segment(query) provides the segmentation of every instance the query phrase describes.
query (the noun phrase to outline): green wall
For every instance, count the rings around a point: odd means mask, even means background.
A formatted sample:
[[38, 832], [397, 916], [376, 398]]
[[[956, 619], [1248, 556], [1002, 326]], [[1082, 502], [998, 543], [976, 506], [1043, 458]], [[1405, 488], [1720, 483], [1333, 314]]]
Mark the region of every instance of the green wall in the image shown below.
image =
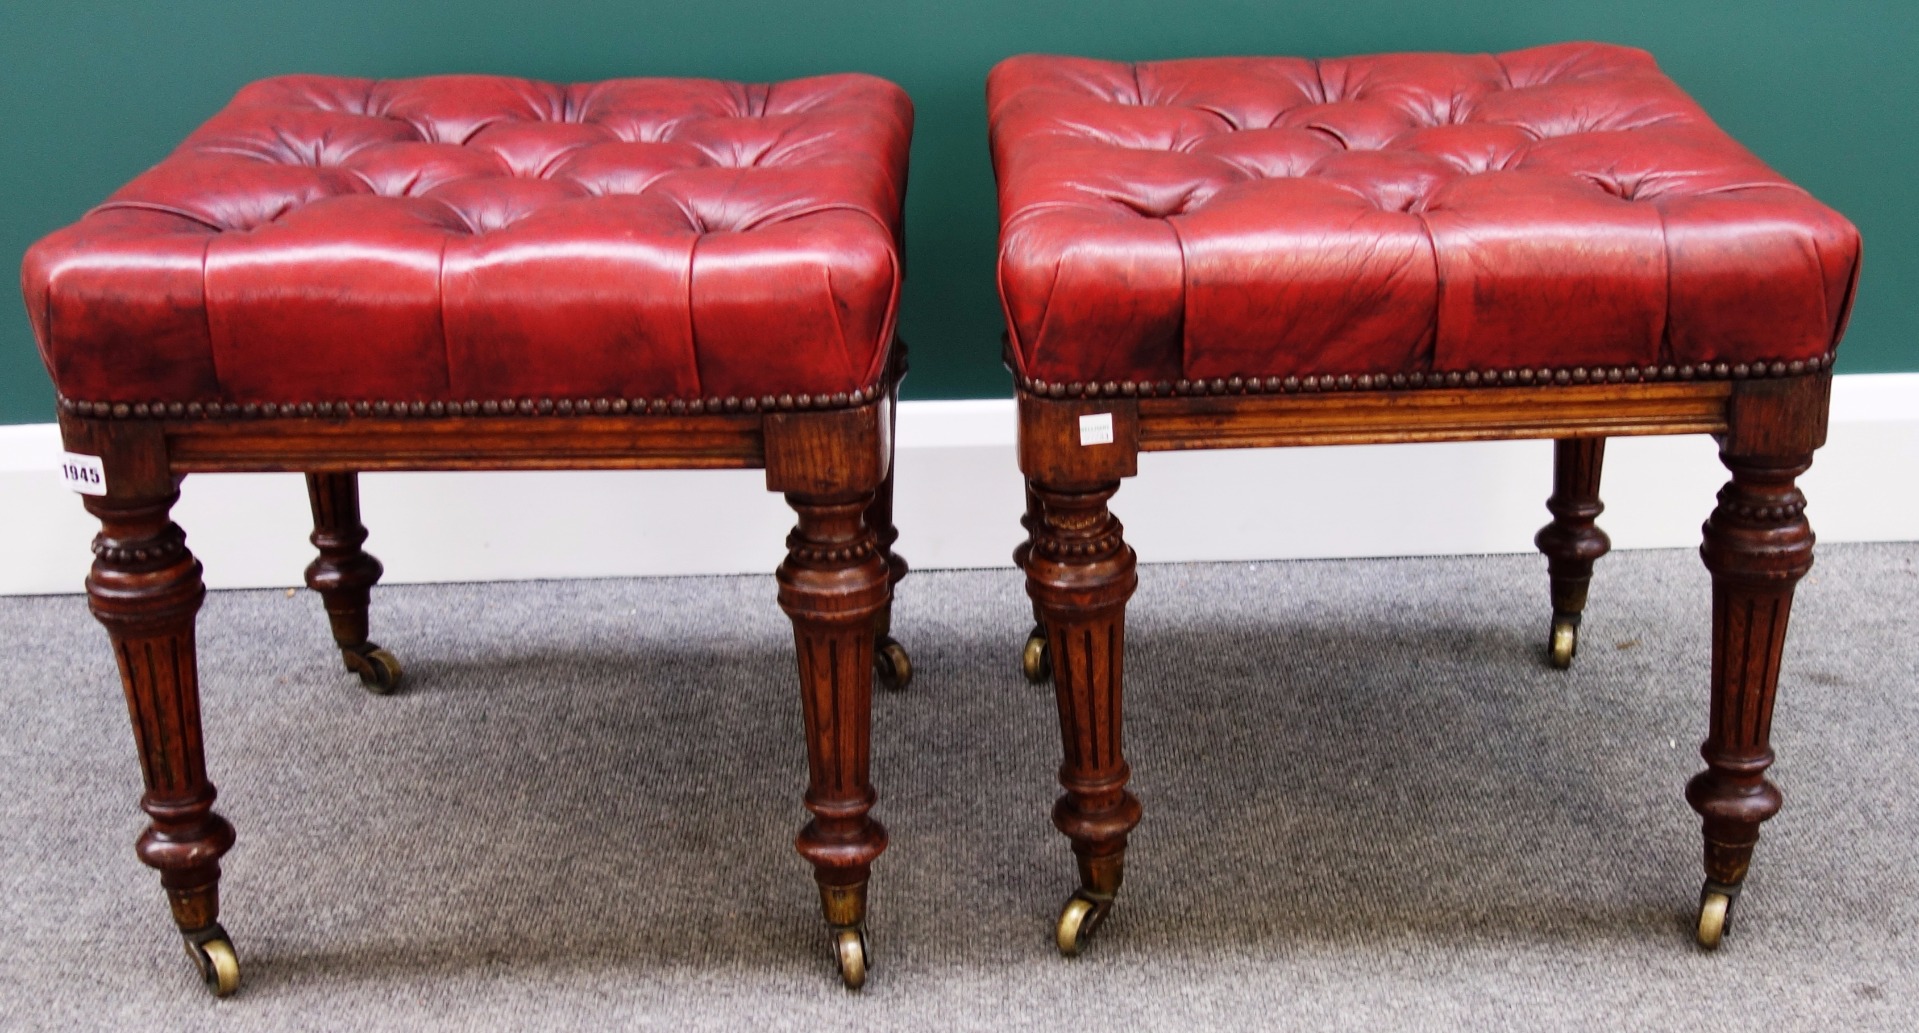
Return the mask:
[[[901, 329], [915, 347], [909, 398], [976, 397], [1010, 393], [998, 356], [1000, 320], [992, 279], [995, 215], [983, 109], [983, 77], [996, 60], [1016, 52], [1043, 51], [1128, 59], [1231, 53], [1337, 54], [1400, 49], [1499, 50], [1583, 37], [1645, 47], [1739, 139], [1859, 224], [1868, 245], [1865, 273], [1840, 372], [1918, 370], [1919, 213], [1908, 181], [1919, 167], [1919, 3], [1912, 0], [1340, 0], [893, 0], [457, 0], [174, 0], [170, 3], [8, 2], [0, 16], [0, 251], [12, 269], [32, 239], [72, 219], [151, 163], [248, 80], [293, 71], [393, 77], [456, 71], [507, 73], [566, 81], [651, 73], [765, 80], [840, 70], [865, 70], [900, 82], [916, 100], [918, 118], [909, 204], [910, 270]], [[51, 420], [52, 394], [18, 305], [0, 323], [0, 424]]]

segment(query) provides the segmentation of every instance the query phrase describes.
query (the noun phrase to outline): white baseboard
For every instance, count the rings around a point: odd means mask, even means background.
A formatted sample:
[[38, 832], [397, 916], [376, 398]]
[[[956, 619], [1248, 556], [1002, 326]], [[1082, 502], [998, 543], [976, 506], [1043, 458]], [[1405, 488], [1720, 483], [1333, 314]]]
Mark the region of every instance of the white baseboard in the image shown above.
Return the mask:
[[[1529, 550], [1550, 486], [1551, 446], [1533, 441], [1147, 454], [1112, 504], [1144, 562], [1513, 552]], [[791, 516], [757, 471], [368, 474], [362, 477], [364, 518], [389, 583], [768, 572], [778, 565]], [[899, 415], [896, 519], [902, 553], [918, 569], [1009, 565], [1023, 507], [1011, 400], [903, 403]], [[1829, 442], [1803, 481], [1815, 529], [1827, 541], [1919, 540], [1919, 373], [1836, 377]], [[296, 586], [311, 555], [305, 491], [298, 475], [197, 475], [186, 480], [176, 514], [214, 587]], [[79, 591], [97, 527], [52, 471], [61, 446], [55, 425], [0, 426], [0, 595]], [[1602, 524], [1618, 548], [1693, 547], [1723, 475], [1709, 437], [1615, 439], [1607, 450]]]

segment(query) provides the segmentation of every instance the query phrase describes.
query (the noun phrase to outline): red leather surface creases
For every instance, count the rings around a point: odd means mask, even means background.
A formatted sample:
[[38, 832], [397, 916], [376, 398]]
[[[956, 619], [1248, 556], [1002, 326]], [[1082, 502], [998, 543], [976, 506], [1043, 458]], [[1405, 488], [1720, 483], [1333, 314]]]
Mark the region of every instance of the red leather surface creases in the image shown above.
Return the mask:
[[1734, 142], [1640, 50], [1573, 42], [1495, 55], [1399, 54], [1334, 59], [1208, 58], [1131, 64], [1055, 56], [1011, 57], [990, 73], [988, 100], [1001, 223], [999, 283], [1020, 375], [1054, 383], [1793, 361], [1824, 357], [1841, 337], [1860, 262], [1857, 229]]
[[164, 160], [79, 221], [35, 244], [23, 263], [23, 289], [43, 356], [63, 396], [94, 401], [449, 401], [524, 398], [720, 398], [857, 392], [881, 379], [900, 289], [900, 232], [913, 108], [899, 87], [867, 75], [836, 75], [764, 85], [661, 78], [560, 85], [503, 77], [459, 76], [387, 81], [292, 75], [251, 84]]

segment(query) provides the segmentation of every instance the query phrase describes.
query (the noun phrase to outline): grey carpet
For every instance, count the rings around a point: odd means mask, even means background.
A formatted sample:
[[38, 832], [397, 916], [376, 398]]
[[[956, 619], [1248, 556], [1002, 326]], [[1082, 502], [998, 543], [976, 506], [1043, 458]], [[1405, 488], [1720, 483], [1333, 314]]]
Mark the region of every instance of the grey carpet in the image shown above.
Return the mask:
[[767, 577], [402, 587], [376, 593], [375, 636], [405, 659], [411, 691], [375, 699], [335, 667], [318, 601], [305, 591], [216, 593], [201, 616], [210, 767], [241, 841], [226, 863], [225, 914], [246, 968], [243, 993], [222, 1003], [204, 996], [172, 937], [155, 876], [133, 858], [138, 774], [108, 648], [78, 597], [0, 600], [0, 910], [10, 942], [0, 956], [0, 1024], [10, 1029], [324, 1030], [645, 1029], [835, 1030], [1919, 1029], [1918, 643], [1919, 545], [1826, 547], [1799, 597], [1775, 730], [1786, 809], [1768, 828], [1728, 948], [1707, 956], [1687, 938], [1698, 874], [1698, 823], [1680, 797], [1704, 723], [1708, 579], [1691, 552], [1620, 553], [1602, 562], [1575, 671], [1544, 666], [1545, 576], [1537, 556], [1145, 567], [1131, 614], [1129, 747], [1146, 816], [1134, 839], [1124, 900], [1085, 958], [1063, 961], [1049, 946], [1050, 923], [1072, 880], [1069, 851], [1047, 821], [1058, 751], [1053, 702], [1015, 671], [1028, 609], [1013, 571], [916, 573], [904, 584], [895, 625], [920, 671], [911, 692], [877, 700], [875, 769], [893, 842], [873, 885], [874, 976], [861, 996], [837, 988], [806, 867], [791, 850], [804, 768], [789, 634]]

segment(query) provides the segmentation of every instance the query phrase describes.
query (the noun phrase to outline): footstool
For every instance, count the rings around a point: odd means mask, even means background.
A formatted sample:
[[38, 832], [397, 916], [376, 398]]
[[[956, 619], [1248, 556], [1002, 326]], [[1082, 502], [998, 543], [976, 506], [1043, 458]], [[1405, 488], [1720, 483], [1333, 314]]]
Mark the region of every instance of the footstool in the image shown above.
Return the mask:
[[1495, 55], [1402, 54], [1338, 59], [1229, 58], [1127, 64], [1063, 57], [1017, 56], [992, 71], [988, 95], [1001, 221], [999, 280], [1009, 330], [1006, 357], [1018, 380], [1019, 463], [1029, 485], [1023, 564], [1039, 625], [1025, 652], [1028, 676], [1055, 681], [1065, 756], [1054, 822], [1072, 841], [1080, 880], [1056, 927], [1059, 949], [1074, 954], [1111, 908], [1141, 805], [1129, 791], [1121, 731], [1125, 604], [1135, 589], [1135, 558], [1107, 504], [1142, 451], [1542, 437], [1557, 441], [1552, 520], [1536, 541], [1550, 561], [1553, 662], [1570, 664], [1593, 562], [1609, 545], [1595, 524], [1604, 440], [1614, 435], [1712, 433], [1731, 476], [1704, 528], [1703, 558], [1713, 577], [1711, 704], [1702, 771], [1685, 794], [1703, 819], [1705, 880], [1697, 916], [1697, 942], [1718, 945], [1763, 823], [1781, 806], [1767, 779], [1769, 724], [1793, 587], [1811, 566], [1813, 538], [1795, 482], [1824, 440], [1830, 367], [1853, 293], [1861, 250], [1856, 229], [1737, 145], [1640, 50], [1576, 42]]
[[200, 567], [169, 515], [183, 475], [205, 471], [299, 471], [308, 475], [319, 555], [306, 579], [323, 597], [344, 662], [379, 692], [395, 688], [401, 665], [368, 639], [368, 595], [382, 568], [364, 549], [355, 474], [367, 470], [761, 468], [798, 515], [778, 577], [778, 600], [794, 623], [810, 773], [798, 850], [812, 864], [845, 983], [858, 987], [867, 967], [864, 926], [868, 868], [887, 845], [868, 775], [871, 683], [906, 684], [911, 664], [888, 630], [892, 587], [906, 567], [891, 550], [892, 420], [903, 355], [894, 338], [911, 103], [895, 85], [864, 75], [834, 75], [766, 85], [658, 78], [564, 85], [478, 75], [392, 81], [296, 76], [251, 84], [166, 159], [26, 255], [22, 279], [33, 326], [56, 388], [68, 463], [102, 526], [86, 591], [116, 650], [146, 785], [140, 859], [160, 871], [175, 920], [210, 987], [224, 996], [240, 981], [234, 949], [219, 921], [219, 861], [235, 841], [204, 768], [193, 624], [204, 594]]

